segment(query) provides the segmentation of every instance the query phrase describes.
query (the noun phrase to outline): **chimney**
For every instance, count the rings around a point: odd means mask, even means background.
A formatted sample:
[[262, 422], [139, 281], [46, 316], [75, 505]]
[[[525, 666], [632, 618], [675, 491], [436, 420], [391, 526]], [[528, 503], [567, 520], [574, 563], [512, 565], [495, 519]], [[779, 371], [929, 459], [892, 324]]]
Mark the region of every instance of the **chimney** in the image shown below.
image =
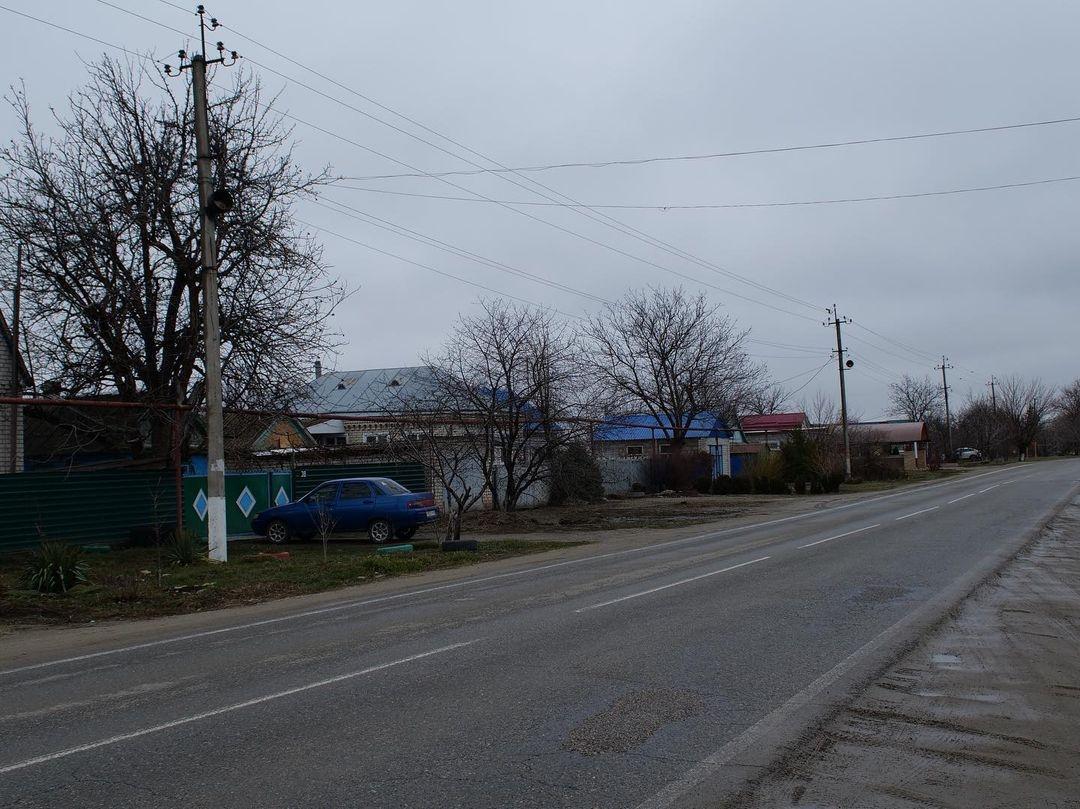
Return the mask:
[[320, 360], [316, 360], [314, 364], [314, 368], [316, 380], [322, 376], [322, 366]]

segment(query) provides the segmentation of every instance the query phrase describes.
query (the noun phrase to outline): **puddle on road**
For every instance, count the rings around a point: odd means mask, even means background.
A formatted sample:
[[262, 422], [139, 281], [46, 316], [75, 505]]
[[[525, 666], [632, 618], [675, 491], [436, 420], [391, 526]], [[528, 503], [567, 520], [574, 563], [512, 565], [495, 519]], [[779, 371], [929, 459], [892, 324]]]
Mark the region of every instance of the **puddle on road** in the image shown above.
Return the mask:
[[991, 693], [949, 693], [941, 691], [923, 690], [912, 691], [912, 695], [927, 698], [946, 698], [950, 699], [972, 701], [993, 704], [999, 704], [1005, 702], [1006, 698], [1003, 694]]
[[939, 653], [931, 656], [931, 661], [932, 665], [942, 667], [958, 667], [961, 662], [960, 656], [951, 654]]

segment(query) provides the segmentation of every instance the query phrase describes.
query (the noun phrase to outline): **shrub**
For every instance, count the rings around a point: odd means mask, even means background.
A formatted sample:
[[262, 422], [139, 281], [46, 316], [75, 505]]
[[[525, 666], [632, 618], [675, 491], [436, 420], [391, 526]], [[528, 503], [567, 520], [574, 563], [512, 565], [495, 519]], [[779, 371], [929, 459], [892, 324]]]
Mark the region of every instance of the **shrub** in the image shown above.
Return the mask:
[[753, 492], [757, 494], [789, 494], [789, 489], [783, 475], [783, 463], [779, 453], [770, 453], [765, 455], [759, 455], [749, 469], [749, 476]]
[[203, 542], [190, 531], [185, 530], [171, 536], [163, 548], [165, 559], [170, 565], [179, 566], [188, 566], [197, 562], [205, 551]]
[[732, 494], [734, 491], [734, 482], [732, 477], [727, 475], [720, 475], [712, 481], [712, 494], [723, 495]]
[[709, 494], [712, 487], [712, 479], [707, 475], [704, 475], [694, 478], [694, 487], [700, 494]]
[[41, 593], [64, 593], [87, 580], [88, 565], [82, 560], [81, 551], [78, 546], [61, 542], [43, 541], [38, 549], [27, 563], [24, 569], [23, 581], [26, 587]]
[[732, 478], [732, 483], [731, 494], [750, 494], [753, 490], [752, 484], [749, 476], [745, 474], [740, 475]]
[[711, 475], [713, 462], [712, 457], [708, 452], [681, 450], [672, 451], [670, 454], [651, 457], [649, 465], [649, 481], [654, 490], [670, 489], [677, 491], [688, 491], [695, 487], [697, 478]]
[[557, 452], [551, 460], [551, 481], [549, 499], [550, 505], [561, 505], [572, 500], [579, 500], [591, 503], [603, 501], [604, 493], [602, 474], [592, 455], [584, 444], [575, 442]]
[[836, 493], [840, 491], [840, 486], [844, 480], [844, 473], [841, 471], [831, 471], [820, 475], [818, 479], [823, 493]]

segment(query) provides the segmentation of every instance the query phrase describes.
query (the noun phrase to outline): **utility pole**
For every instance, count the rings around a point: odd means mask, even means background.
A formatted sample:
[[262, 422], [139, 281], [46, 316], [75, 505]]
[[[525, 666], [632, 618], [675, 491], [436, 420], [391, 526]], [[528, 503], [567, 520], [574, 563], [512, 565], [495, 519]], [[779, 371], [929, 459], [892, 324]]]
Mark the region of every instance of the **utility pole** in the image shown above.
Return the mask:
[[951, 415], [949, 401], [949, 388], [947, 382], [946, 370], [954, 368], [948, 362], [948, 358], [943, 355], [941, 365], [934, 368], [942, 371], [942, 381], [944, 397], [946, 421], [946, 453], [947, 457], [952, 456]]
[[[215, 17], [207, 25], [204, 6], [199, 4], [196, 11], [199, 18], [201, 50], [188, 61], [186, 52], [181, 50], [179, 72], [191, 70], [193, 96], [201, 238], [203, 305], [205, 351], [205, 388], [207, 416], [207, 519], [209, 558], [214, 561], [227, 562], [227, 515], [225, 499], [225, 462], [224, 453], [216, 228], [217, 217], [231, 209], [233, 204], [231, 194], [225, 189], [213, 190], [207, 96], [207, 67], [213, 64], [232, 65], [239, 57], [235, 51], [230, 52], [228, 62], [223, 43], [217, 42], [218, 58], [206, 58], [206, 30], [215, 30], [220, 25]], [[166, 75], [174, 75], [170, 65], [165, 65]]]
[[996, 378], [993, 374], [987, 384], [991, 391], [992, 403], [992, 410], [996, 413]]
[[838, 316], [836, 303], [831, 310], [827, 310], [832, 317], [823, 324], [827, 326], [835, 326], [840, 389], [841, 409], [841, 422], [844, 447], [845, 469], [845, 477], [850, 478], [852, 473], [847, 411], [845, 373], [850, 364], [845, 363], [841, 331], [841, 325], [851, 322], [847, 317], [842, 318]]

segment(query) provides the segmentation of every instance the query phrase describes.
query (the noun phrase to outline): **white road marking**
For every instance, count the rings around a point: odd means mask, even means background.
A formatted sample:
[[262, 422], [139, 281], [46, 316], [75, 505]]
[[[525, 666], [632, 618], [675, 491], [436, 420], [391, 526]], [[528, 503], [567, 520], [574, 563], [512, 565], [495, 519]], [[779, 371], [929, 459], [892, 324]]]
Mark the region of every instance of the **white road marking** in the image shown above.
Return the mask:
[[981, 492], [973, 492], [968, 494], [949, 501], [948, 500], [948, 504], [953, 504], [974, 496], [975, 496]]
[[480, 639], [476, 639], [446, 646], [311, 683], [181, 718], [143, 729], [106, 738], [0, 767], [0, 775], [52, 761], [79, 753], [113, 745], [122, 742], [264, 703], [333, 684], [471, 645]]
[[722, 569], [699, 575], [625, 596], [578, 609], [573, 612], [580, 613], [608, 606], [647, 595], [730, 571], [767, 560], [772, 557], [766, 556], [754, 560], [730, 566]]
[[875, 528], [880, 527], [881, 524], [875, 524], [866, 526], [833, 536], [803, 545], [797, 547], [801, 549], [815, 546], [826, 542], [845, 537]]
[[906, 489], [889, 494], [832, 507], [748, 525], [728, 528], [666, 542], [547, 564], [516, 571], [476, 578], [358, 601], [348, 601], [324, 607], [267, 619], [202, 631], [34, 664], [0, 670], [0, 677], [17, 673], [135, 651], [247, 629], [417, 596], [445, 590], [546, 571], [566, 566], [669, 547], [685, 543], [789, 522], [802, 520], [910, 494], [914, 494], [1007, 471], [1017, 471], [1009, 466], [989, 472]]
[[934, 506], [917, 511], [895, 518], [896, 522], [902, 520], [938, 509], [940, 507], [936, 505]]
[[979, 491], [979, 494], [987, 492], [1001, 485], [1000, 482], [999, 484], [995, 484], [988, 487]]

